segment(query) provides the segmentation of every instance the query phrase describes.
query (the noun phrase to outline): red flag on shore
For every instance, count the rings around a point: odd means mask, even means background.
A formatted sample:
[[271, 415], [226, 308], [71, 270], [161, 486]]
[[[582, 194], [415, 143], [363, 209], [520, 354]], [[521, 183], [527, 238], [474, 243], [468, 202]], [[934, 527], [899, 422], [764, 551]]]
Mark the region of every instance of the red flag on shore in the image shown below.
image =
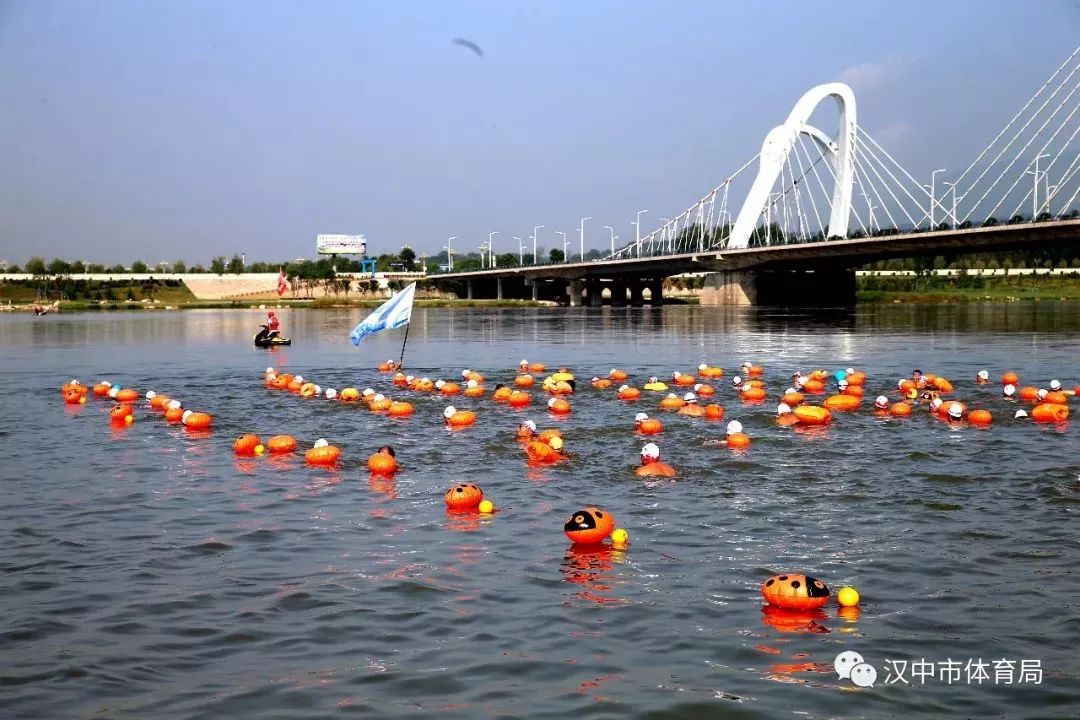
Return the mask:
[[287, 288], [287, 285], [283, 269], [279, 269], [279, 274], [277, 282], [277, 292], [279, 297], [285, 293]]

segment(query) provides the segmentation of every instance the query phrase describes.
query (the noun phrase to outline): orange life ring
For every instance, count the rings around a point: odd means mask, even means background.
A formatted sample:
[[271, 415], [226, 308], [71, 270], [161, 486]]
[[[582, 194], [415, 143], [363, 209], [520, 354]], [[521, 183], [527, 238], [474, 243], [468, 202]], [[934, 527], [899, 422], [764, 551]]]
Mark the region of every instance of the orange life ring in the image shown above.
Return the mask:
[[296, 450], [298, 444], [296, 439], [289, 435], [280, 435], [271, 437], [265, 445], [271, 454], [281, 454], [290, 453]]
[[988, 410], [978, 409], [970, 412], [967, 418], [970, 424], [978, 426], [989, 426], [992, 422], [992, 415]]
[[850, 395], [834, 395], [827, 398], [823, 401], [823, 407], [831, 411], [852, 411], [858, 409], [861, 398]]
[[661, 409], [668, 410], [677, 410], [685, 405], [685, 401], [674, 394], [670, 394], [661, 399], [659, 406]]
[[235, 454], [239, 456], [251, 456], [255, 455], [255, 448], [261, 444], [261, 440], [258, 435], [250, 434], [245, 434], [237, 438], [234, 442], [233, 446]]
[[1067, 405], [1048, 403], [1042, 403], [1033, 408], [1030, 415], [1033, 420], [1037, 422], [1062, 422], [1068, 419], [1069, 413], [1069, 409]]
[[912, 407], [907, 403], [899, 402], [890, 406], [889, 411], [889, 415], [897, 417], [909, 417], [912, 413]]
[[481, 488], [474, 484], [459, 484], [450, 488], [444, 495], [444, 500], [447, 507], [452, 510], [468, 510], [476, 508], [484, 498], [484, 494]]
[[510, 387], [504, 386], [500, 386], [493, 394], [492, 399], [496, 402], [504, 403], [508, 401], [514, 391]]
[[519, 408], [528, 406], [531, 402], [531, 395], [528, 393], [520, 391], [513, 391], [508, 398], [507, 403], [510, 407]]
[[377, 452], [369, 457], [367, 463], [367, 467], [373, 474], [382, 475], [390, 475], [398, 470], [398, 464], [395, 457], [385, 452]]
[[522, 375], [515, 376], [514, 384], [516, 387], [523, 388], [531, 388], [535, 383], [535, 379], [531, 375], [526, 374]]
[[646, 435], [653, 435], [661, 433], [663, 430], [663, 426], [662, 422], [655, 418], [648, 418], [636, 424], [637, 426], [637, 431]]
[[306, 463], [323, 466], [335, 464], [339, 459], [341, 452], [339, 448], [331, 445], [326, 445], [318, 447], [314, 447], [306, 451], [305, 456]]
[[726, 443], [729, 448], [746, 448], [751, 444], [751, 440], [749, 436], [743, 433], [733, 433], [728, 435], [727, 434]]
[[828, 425], [832, 420], [832, 416], [829, 410], [823, 407], [808, 405], [800, 405], [793, 408], [792, 413], [798, 419], [800, 423], [813, 426], [817, 426]]
[[621, 400], [628, 401], [637, 400], [640, 396], [640, 390], [634, 387], [626, 386], [622, 386], [618, 391], [618, 399]]
[[758, 402], [764, 400], [766, 396], [766, 391], [760, 387], [748, 387], [741, 392], [741, 399], [748, 402]]
[[710, 404], [705, 406], [705, 418], [712, 420], [721, 420], [724, 416], [724, 411], [723, 407], [717, 404]]
[[775, 575], [763, 583], [761, 589], [762, 595], [766, 602], [773, 606], [790, 610], [813, 610], [823, 607], [829, 600], [830, 592], [827, 586], [819, 580], [805, 575], [785, 575]]
[[610, 513], [595, 507], [588, 507], [580, 510], [570, 516], [564, 525], [564, 532], [573, 543], [583, 545], [591, 545], [600, 543], [605, 539], [610, 536], [615, 528], [615, 519]]
[[213, 420], [212, 416], [206, 413], [200, 412], [192, 412], [189, 414], [185, 412], [186, 417], [182, 417], [182, 423], [186, 428], [195, 430], [206, 429], [211, 427]]
[[1001, 379], [1001, 385], [1008, 385], [1010, 384], [1016, 386], [1019, 382], [1019, 377], [1017, 373], [1011, 371], [1004, 373]]
[[413, 414], [414, 408], [412, 404], [404, 401], [394, 401], [387, 407], [387, 412], [390, 417], [407, 417]]

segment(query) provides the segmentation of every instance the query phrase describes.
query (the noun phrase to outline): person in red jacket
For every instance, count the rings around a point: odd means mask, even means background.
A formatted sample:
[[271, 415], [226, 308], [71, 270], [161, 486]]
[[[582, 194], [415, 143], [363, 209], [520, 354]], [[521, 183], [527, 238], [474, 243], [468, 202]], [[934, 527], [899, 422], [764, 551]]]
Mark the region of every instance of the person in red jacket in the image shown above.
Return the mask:
[[279, 323], [278, 319], [273, 311], [269, 311], [267, 316], [268, 318], [267, 324], [268, 328], [271, 332], [277, 332], [279, 329]]

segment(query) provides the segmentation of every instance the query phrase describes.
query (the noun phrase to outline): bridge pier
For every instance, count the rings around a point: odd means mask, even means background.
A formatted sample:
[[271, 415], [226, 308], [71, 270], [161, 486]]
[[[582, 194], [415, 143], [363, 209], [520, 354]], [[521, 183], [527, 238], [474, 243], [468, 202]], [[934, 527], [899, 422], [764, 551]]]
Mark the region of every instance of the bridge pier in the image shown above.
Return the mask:
[[587, 305], [590, 307], [600, 307], [602, 304], [602, 289], [600, 279], [589, 279], [586, 284], [587, 290]]
[[640, 307], [644, 305], [643, 292], [643, 285], [640, 278], [633, 278], [629, 280], [630, 298], [630, 305], [634, 307]]
[[569, 303], [570, 307], [580, 307], [582, 303], [582, 292], [584, 284], [582, 280], [570, 280], [567, 290], [569, 297]]
[[731, 271], [708, 274], [700, 298], [700, 305], [717, 306], [723, 305], [732, 306], [775, 305], [822, 307], [852, 305], [855, 301], [855, 274], [853, 270], [839, 269], [798, 269], [792, 270], [758, 271]]
[[466, 299], [471, 300], [474, 298], [473, 289], [473, 283], [472, 279], [466, 279]]
[[496, 279], [496, 299], [501, 301], [504, 297], [503, 292], [503, 278], [500, 277]]
[[699, 299], [700, 305], [713, 306], [727, 305], [732, 306], [751, 306], [757, 304], [757, 272], [739, 271], [730, 271], [707, 274], [704, 279], [704, 284]]
[[611, 288], [611, 303], [612, 307], [625, 307], [627, 303], [627, 285], [624, 279], [616, 277], [613, 281]]
[[658, 307], [663, 305], [663, 278], [657, 278], [659, 279], [654, 279], [649, 282], [650, 296], [651, 294], [650, 305], [653, 307]]

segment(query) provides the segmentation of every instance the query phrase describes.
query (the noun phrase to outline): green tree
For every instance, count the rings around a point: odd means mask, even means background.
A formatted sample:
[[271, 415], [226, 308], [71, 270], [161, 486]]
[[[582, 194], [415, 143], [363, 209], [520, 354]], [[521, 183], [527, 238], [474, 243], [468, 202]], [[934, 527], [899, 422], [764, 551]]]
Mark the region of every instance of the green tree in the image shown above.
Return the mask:
[[399, 257], [400, 261], [404, 264], [406, 269], [411, 271], [414, 267], [416, 256], [414, 251], [407, 245], [402, 247]]
[[227, 269], [226, 257], [222, 256], [217, 256], [212, 259], [210, 266], [210, 272], [218, 274], [224, 274]]
[[126, 268], [121, 264], [115, 264], [109, 268], [107, 272], [115, 274], [121, 274], [126, 272]]
[[178, 260], [173, 263], [172, 268], [172, 273], [186, 273], [187, 269], [186, 265], [183, 260]]
[[13, 264], [9, 264], [6, 270], [7, 273], [11, 273], [14, 274], [22, 272], [20, 268], [17, 264], [11, 263]]
[[227, 271], [232, 274], [240, 274], [245, 272], [245, 268], [242, 257], [238, 254], [234, 254], [227, 264]]
[[26, 272], [35, 275], [44, 275], [47, 271], [45, 262], [43, 258], [36, 256], [30, 258], [26, 265]]
[[62, 275], [70, 272], [70, 264], [62, 259], [55, 258], [48, 264], [47, 269], [48, 273], [52, 275]]
[[565, 258], [563, 250], [556, 248], [551, 248], [549, 255], [549, 259], [551, 263], [561, 263]]
[[99, 263], [91, 263], [87, 265], [86, 272], [93, 274], [102, 274], [106, 272], [106, 269], [104, 265]]
[[84, 263], [81, 260], [73, 262], [70, 267], [70, 271], [73, 273], [81, 274], [86, 272], [86, 268]]
[[137, 260], [132, 263], [131, 268], [131, 273], [144, 273], [148, 272], [148, 268], [145, 262], [141, 260]]
[[200, 264], [197, 264], [189, 269], [189, 273], [200, 274], [206, 273], [206, 269]]

